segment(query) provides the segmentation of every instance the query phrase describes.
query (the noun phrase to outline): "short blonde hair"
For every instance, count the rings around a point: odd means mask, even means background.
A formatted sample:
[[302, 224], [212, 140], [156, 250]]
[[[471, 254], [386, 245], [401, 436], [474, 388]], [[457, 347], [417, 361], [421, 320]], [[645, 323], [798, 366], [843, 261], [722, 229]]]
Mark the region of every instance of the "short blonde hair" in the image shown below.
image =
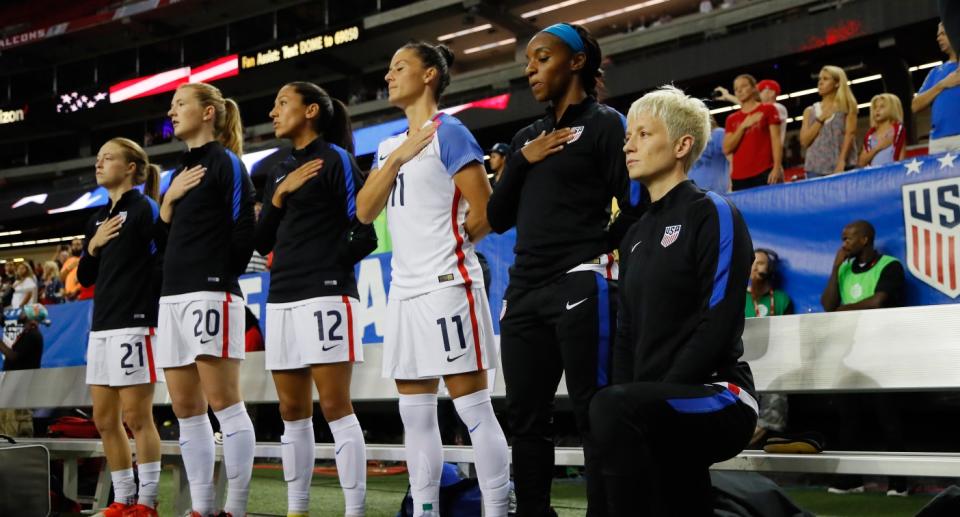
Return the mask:
[[870, 102], [870, 127], [876, 127], [876, 123], [873, 117], [876, 108], [876, 104], [881, 101], [885, 101], [891, 119], [899, 123], [903, 123], [903, 109], [901, 101], [896, 95], [888, 93], [883, 93], [874, 96]]
[[688, 172], [701, 155], [710, 136], [711, 128], [711, 120], [709, 111], [703, 101], [686, 95], [683, 91], [671, 85], [666, 85], [646, 94], [632, 104], [628, 113], [628, 120], [633, 120], [641, 113], [648, 113], [663, 122], [667, 129], [668, 138], [675, 143], [687, 134], [693, 138], [693, 144], [691, 150], [684, 159], [684, 172]]

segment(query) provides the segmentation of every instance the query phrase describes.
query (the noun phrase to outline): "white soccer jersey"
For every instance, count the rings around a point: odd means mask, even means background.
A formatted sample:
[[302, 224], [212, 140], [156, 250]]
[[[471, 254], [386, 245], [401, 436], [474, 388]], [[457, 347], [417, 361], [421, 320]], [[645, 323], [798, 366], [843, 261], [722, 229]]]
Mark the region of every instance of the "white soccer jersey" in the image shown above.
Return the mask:
[[[446, 287], [468, 283], [474, 286], [483, 286], [483, 277], [473, 244], [468, 239], [464, 226], [469, 205], [453, 181], [453, 176], [471, 162], [483, 163], [483, 152], [470, 132], [457, 118], [444, 114], [440, 114], [435, 118], [439, 123], [435, 137], [416, 157], [401, 166], [393, 189], [387, 201], [387, 214], [388, 226], [393, 245], [390, 298], [405, 299]], [[404, 133], [387, 139], [380, 143], [377, 155], [377, 169], [388, 157], [408, 136]]]

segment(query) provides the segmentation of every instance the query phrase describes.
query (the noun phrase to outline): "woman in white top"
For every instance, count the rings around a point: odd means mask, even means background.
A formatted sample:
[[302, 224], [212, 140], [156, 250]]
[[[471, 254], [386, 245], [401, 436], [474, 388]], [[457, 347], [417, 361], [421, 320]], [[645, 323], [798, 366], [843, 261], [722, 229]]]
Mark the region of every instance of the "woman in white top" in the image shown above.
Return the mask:
[[13, 308], [21, 308], [31, 303], [38, 303], [38, 294], [37, 283], [32, 268], [25, 262], [17, 263], [16, 274], [16, 280], [14, 284], [14, 291], [11, 304]]

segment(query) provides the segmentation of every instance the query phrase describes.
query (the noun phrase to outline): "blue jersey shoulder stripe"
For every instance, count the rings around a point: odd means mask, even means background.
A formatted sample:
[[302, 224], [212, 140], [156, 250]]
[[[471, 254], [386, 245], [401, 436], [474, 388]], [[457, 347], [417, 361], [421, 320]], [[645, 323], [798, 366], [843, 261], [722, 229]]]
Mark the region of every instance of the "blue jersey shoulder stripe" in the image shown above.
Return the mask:
[[225, 150], [232, 163], [233, 175], [232, 217], [233, 221], [237, 221], [239, 218], [241, 206], [242, 190], [242, 174], [243, 174], [239, 159], [236, 154], [229, 150]]
[[705, 193], [713, 203], [717, 211], [719, 226], [719, 245], [717, 261], [717, 268], [715, 273], [712, 293], [709, 305], [711, 309], [723, 300], [728, 282], [733, 250], [733, 217], [732, 210], [726, 200], [718, 194], [710, 191]]
[[330, 144], [331, 148], [339, 154], [343, 168], [346, 194], [347, 212], [348, 218], [352, 219], [356, 213], [356, 196], [353, 172], [353, 166], [348, 152], [344, 149], [334, 144]]

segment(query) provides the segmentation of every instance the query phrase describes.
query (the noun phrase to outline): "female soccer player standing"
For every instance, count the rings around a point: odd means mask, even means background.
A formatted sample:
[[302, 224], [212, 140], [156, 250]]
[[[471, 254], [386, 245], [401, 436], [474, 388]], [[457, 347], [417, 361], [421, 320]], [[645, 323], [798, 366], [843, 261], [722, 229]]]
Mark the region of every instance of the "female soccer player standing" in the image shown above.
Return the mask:
[[[96, 426], [101, 437], [114, 488], [115, 501], [99, 514], [105, 517], [135, 516], [140, 517], [157, 516], [156, 507], [160, 468], [160, 439], [153, 419], [152, 410], [155, 382], [162, 382], [162, 375], [156, 368], [154, 356], [154, 329], [157, 324], [159, 285], [156, 268], [159, 249], [155, 229], [159, 211], [158, 205], [159, 167], [149, 163], [148, 156], [139, 145], [125, 138], [113, 138], [103, 145], [96, 156], [96, 182], [108, 191], [110, 201], [93, 216], [87, 224], [85, 246], [78, 265], [78, 280], [85, 287], [96, 285], [93, 316], [87, 351], [86, 383], [90, 386]], [[125, 422], [136, 439], [139, 482], [139, 495], [135, 481], [129, 442], [123, 426]], [[134, 185], [144, 185], [142, 194]]]
[[355, 316], [359, 303], [353, 264], [361, 257], [351, 255], [347, 243], [356, 212], [356, 193], [363, 185], [363, 178], [352, 156], [353, 138], [346, 107], [312, 82], [292, 82], [279, 89], [271, 115], [276, 137], [290, 139], [294, 150], [267, 178], [262, 212], [256, 231], [256, 250], [263, 255], [275, 251], [266, 316], [266, 367], [273, 372], [285, 432], [281, 439], [283, 465], [288, 488], [288, 516], [307, 516], [315, 455], [312, 389], [317, 386], [321, 409], [334, 437], [337, 467], [346, 504], [345, 516], [363, 516], [367, 466], [363, 433], [351, 406], [350, 385], [353, 363], [362, 361], [361, 330]]
[[232, 99], [225, 99], [217, 88], [200, 82], [179, 86], [169, 109], [175, 136], [189, 146], [163, 200], [159, 216], [169, 231], [163, 264], [163, 278], [160, 302], [157, 362], [164, 369], [173, 407], [179, 421], [181, 451], [189, 482], [194, 515], [201, 517], [214, 513], [214, 436], [207, 414], [208, 403], [220, 424], [228, 483], [228, 492], [223, 515], [241, 517], [246, 513], [255, 442], [254, 429], [239, 392], [240, 361], [244, 356], [244, 303], [237, 279], [251, 256], [254, 232], [252, 183], [237, 155], [242, 152], [242, 128], [238, 107]]
[[384, 337], [383, 375], [396, 379], [405, 434], [405, 444], [415, 515], [437, 515], [442, 459], [442, 447], [437, 417], [438, 377], [443, 377], [458, 413], [470, 431], [486, 515], [506, 516], [509, 472], [506, 440], [491, 406], [486, 370], [495, 366], [497, 358], [491, 317], [480, 268], [473, 243], [489, 232], [485, 209], [491, 189], [485, 175], [482, 151], [469, 131], [455, 118], [438, 112], [437, 101], [450, 81], [451, 52], [446, 47], [417, 42], [402, 46], [393, 56], [386, 78], [391, 103], [406, 112], [409, 132], [386, 140], [379, 145], [376, 166], [356, 200], [359, 221], [370, 223], [386, 205], [389, 229], [393, 242], [392, 275], [388, 304], [388, 319]]
[[566, 372], [567, 387], [583, 442], [587, 474], [588, 516], [602, 512], [605, 507], [587, 415], [588, 404], [595, 391], [609, 383], [611, 333], [615, 323], [615, 282], [618, 270], [612, 252], [616, 245], [618, 231], [608, 231], [611, 201], [615, 196], [622, 210], [632, 208], [627, 173], [622, 158], [624, 123], [622, 115], [597, 101], [597, 83], [600, 76], [601, 51], [595, 39], [581, 26], [556, 24], [535, 35], [527, 45], [527, 77], [535, 99], [549, 104], [546, 115], [518, 132], [513, 138], [506, 168], [489, 202], [488, 215], [493, 230], [500, 233], [517, 226], [516, 260], [511, 270], [501, 321], [501, 342], [510, 424], [513, 434], [513, 463], [519, 516], [551, 516], [550, 492], [554, 463], [552, 418], [555, 393], [562, 374]]

